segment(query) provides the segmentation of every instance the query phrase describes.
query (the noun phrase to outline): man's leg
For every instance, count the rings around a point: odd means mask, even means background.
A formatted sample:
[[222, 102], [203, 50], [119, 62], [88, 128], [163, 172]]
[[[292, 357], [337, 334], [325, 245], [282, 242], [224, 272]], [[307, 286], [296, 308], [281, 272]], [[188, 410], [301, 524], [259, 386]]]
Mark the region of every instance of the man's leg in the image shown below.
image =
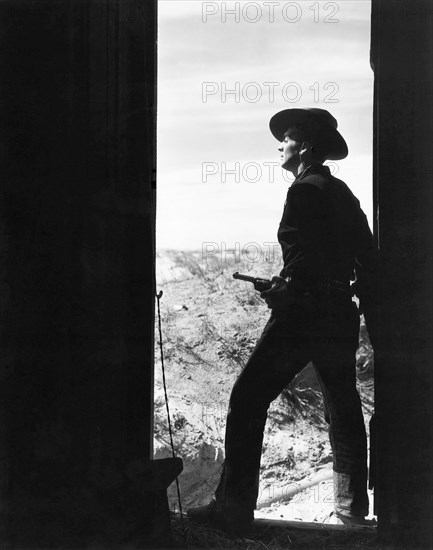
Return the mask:
[[356, 388], [356, 351], [358, 344], [359, 317], [354, 305], [337, 309], [328, 326], [330, 330], [324, 335], [330, 339], [321, 348], [321, 357], [314, 360], [316, 371], [320, 380], [328, 414], [330, 440], [333, 452], [334, 486], [335, 511], [338, 515], [350, 518], [362, 518], [368, 515], [367, 470], [367, 447], [365, 427], [360, 397]]
[[215, 493], [215, 509], [217, 513], [234, 521], [252, 520], [258, 494], [260, 462], [264, 429], [269, 405], [292, 379], [308, 362], [305, 350], [302, 346], [302, 338], [298, 337], [295, 321], [281, 322], [271, 316], [248, 361], [232, 389], [227, 417], [225, 441], [225, 461], [219, 485]]

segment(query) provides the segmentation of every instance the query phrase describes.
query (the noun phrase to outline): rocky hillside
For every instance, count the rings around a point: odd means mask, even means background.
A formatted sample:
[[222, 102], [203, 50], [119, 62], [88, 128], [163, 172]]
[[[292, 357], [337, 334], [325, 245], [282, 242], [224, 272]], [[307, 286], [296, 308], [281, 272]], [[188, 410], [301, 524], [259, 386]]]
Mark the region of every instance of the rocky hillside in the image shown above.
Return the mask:
[[[216, 256], [204, 260], [200, 252], [160, 251], [157, 258], [157, 291], [162, 290], [161, 313], [162, 338], [168, 396], [175, 452], [183, 459], [184, 469], [179, 479], [183, 508], [208, 502], [218, 482], [224, 455], [224, 437], [225, 417], [230, 391], [269, 316], [269, 310], [252, 285], [232, 278], [233, 271], [269, 278], [280, 271], [281, 259], [276, 257], [257, 262], [244, 257], [242, 262], [236, 262], [234, 255], [225, 255], [232, 259], [224, 261]], [[313, 368], [309, 365], [285, 390], [271, 406], [267, 423], [262, 457], [259, 505], [255, 516], [320, 521], [332, 510], [331, 455], [326, 423], [323, 418], [323, 402]], [[171, 450], [162, 378], [158, 327], [156, 323], [155, 376], [155, 418], [154, 451], [155, 458], [171, 456]], [[372, 354], [365, 328], [362, 321], [358, 359], [358, 379], [367, 428], [373, 405], [373, 369]], [[169, 490], [170, 508], [178, 509], [176, 488], [174, 483]]]

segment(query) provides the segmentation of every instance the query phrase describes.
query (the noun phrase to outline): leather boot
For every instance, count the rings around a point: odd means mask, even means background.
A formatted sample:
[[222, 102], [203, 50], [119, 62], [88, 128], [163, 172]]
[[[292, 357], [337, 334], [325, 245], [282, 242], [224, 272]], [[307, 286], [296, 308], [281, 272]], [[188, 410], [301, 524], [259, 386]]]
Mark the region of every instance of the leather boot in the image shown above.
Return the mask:
[[367, 471], [362, 470], [357, 472], [347, 473], [333, 472], [334, 486], [334, 509], [337, 516], [344, 521], [345, 518], [349, 524], [353, 519], [353, 523], [359, 522], [361, 524], [368, 513], [369, 504], [367, 490]]

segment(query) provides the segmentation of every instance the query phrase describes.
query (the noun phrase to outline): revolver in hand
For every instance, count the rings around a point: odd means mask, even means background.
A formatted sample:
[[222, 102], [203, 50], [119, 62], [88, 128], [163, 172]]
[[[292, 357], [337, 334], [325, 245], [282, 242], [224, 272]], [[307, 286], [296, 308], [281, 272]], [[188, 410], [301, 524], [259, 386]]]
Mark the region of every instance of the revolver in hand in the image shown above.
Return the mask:
[[258, 278], [240, 274], [237, 272], [233, 274], [233, 278], [236, 279], [245, 281], [253, 283], [255, 290], [262, 292], [270, 289], [272, 285], [272, 281], [268, 279]]
[[269, 309], [272, 309], [272, 313], [275, 318], [285, 321], [289, 318], [290, 311], [292, 307], [299, 299], [294, 288], [289, 286], [283, 277], [275, 276], [271, 280], [251, 277], [237, 273], [233, 273], [233, 278], [243, 280], [253, 283], [256, 290], [261, 291], [261, 296], [266, 302]]

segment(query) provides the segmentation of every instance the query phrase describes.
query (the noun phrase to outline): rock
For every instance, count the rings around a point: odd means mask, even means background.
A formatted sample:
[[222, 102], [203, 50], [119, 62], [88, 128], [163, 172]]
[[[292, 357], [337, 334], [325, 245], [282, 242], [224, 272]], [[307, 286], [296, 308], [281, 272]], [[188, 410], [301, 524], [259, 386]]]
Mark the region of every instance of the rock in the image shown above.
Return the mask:
[[181, 311], [183, 310], [187, 311], [188, 309], [188, 308], [185, 304], [179, 305], [181, 304], [173, 304], [172, 309], [177, 312], [177, 311]]

